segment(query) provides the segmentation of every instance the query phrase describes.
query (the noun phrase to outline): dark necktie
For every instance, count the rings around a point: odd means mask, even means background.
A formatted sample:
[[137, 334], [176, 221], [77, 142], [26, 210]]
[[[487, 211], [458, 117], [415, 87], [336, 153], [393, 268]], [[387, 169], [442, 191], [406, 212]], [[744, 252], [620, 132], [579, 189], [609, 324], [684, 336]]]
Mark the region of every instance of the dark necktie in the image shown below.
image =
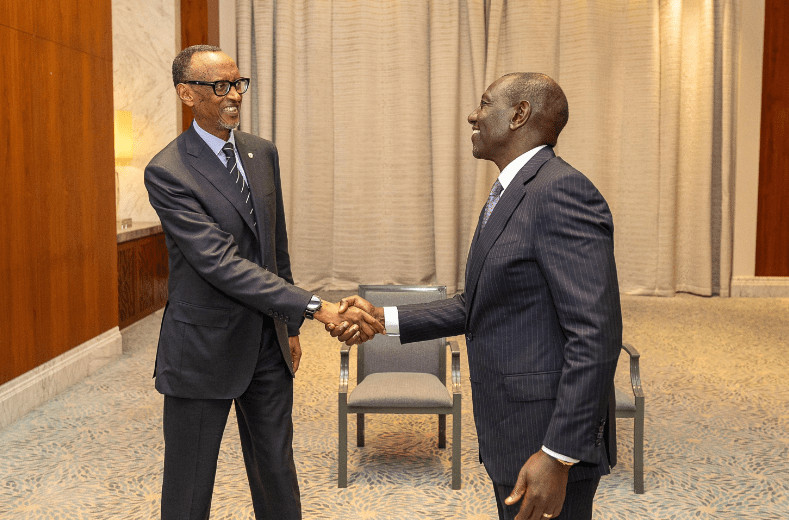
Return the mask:
[[503, 187], [499, 180], [497, 179], [492, 187], [488, 200], [486, 204], [482, 224], [482, 229], [485, 226], [492, 212], [499, 200], [501, 194], [503, 190]]
[[[237, 165], [236, 157], [233, 144], [229, 142], [223, 146], [222, 150], [227, 159], [227, 169], [231, 175], [237, 175], [234, 179], [240, 194], [244, 200], [244, 204], [248, 209], [251, 216], [253, 213], [254, 209], [250, 200], [251, 193]], [[256, 222], [253, 221], [253, 225], [256, 226]]]

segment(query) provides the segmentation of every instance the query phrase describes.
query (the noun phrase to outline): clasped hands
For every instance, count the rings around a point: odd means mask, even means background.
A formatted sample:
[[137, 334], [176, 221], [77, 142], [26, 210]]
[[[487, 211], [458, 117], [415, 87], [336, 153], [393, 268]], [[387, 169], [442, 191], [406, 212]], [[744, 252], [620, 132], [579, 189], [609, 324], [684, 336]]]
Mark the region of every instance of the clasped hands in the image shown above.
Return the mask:
[[348, 346], [365, 342], [374, 337], [376, 333], [385, 334], [383, 308], [378, 308], [359, 296], [351, 296], [340, 300], [337, 304], [324, 301], [320, 310], [315, 313], [314, 318], [323, 323], [326, 329], [331, 335]]

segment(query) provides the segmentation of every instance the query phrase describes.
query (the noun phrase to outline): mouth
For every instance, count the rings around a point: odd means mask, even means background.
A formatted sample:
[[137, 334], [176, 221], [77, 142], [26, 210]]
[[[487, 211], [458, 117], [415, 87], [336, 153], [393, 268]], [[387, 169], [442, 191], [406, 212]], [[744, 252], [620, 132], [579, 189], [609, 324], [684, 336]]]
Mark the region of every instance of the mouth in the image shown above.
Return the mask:
[[239, 112], [239, 107], [234, 105], [235, 106], [229, 106], [222, 108], [222, 113], [225, 114], [229, 115], [232, 117], [238, 116]]

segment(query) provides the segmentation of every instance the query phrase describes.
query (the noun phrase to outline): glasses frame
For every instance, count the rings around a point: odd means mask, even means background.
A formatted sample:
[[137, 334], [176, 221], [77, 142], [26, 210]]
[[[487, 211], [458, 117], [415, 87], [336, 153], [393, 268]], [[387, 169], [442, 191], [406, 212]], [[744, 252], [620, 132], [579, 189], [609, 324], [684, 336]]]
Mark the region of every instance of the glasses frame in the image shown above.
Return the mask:
[[[211, 86], [215, 95], [219, 97], [223, 97], [229, 94], [231, 87], [236, 89], [237, 94], [244, 94], [248, 89], [251, 83], [250, 78], [239, 78], [234, 81], [224, 80], [220, 80], [213, 82], [200, 81], [194, 80], [181, 82], [187, 84], [200, 85], [207, 86]], [[220, 83], [226, 83], [224, 82], [231, 84], [227, 91], [223, 94], [217, 93], [217, 84]], [[238, 87], [238, 83], [243, 81], [247, 81], [247, 87], [241, 92]]]

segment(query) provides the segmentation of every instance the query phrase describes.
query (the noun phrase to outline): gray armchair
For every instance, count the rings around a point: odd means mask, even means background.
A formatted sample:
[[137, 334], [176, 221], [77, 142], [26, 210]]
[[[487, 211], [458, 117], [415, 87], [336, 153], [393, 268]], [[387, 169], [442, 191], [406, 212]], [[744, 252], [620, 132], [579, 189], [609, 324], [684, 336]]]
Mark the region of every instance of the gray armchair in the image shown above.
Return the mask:
[[[357, 446], [364, 447], [364, 434], [365, 414], [438, 414], [438, 448], [446, 448], [446, 414], [452, 414], [452, 489], [460, 489], [461, 415], [460, 353], [457, 342], [448, 342], [444, 338], [401, 346], [398, 337], [379, 336], [357, 347], [357, 385], [350, 393], [348, 388], [350, 347], [343, 345], [341, 352], [339, 396], [339, 429], [338, 488], [347, 487], [347, 469], [348, 441], [347, 436], [348, 414], [357, 414]], [[446, 288], [442, 286], [428, 286], [360, 285], [358, 294], [378, 307], [420, 303], [446, 298]], [[451, 386], [446, 388], [446, 352], [447, 342], [451, 351]]]
[[634, 440], [633, 444], [634, 454], [634, 493], [639, 494], [644, 494], [644, 396], [641, 385], [639, 361], [640, 355], [636, 349], [625, 342], [621, 348], [626, 351], [630, 358], [630, 381], [631, 391], [628, 392], [615, 388], [616, 400], [616, 418], [634, 418]]

